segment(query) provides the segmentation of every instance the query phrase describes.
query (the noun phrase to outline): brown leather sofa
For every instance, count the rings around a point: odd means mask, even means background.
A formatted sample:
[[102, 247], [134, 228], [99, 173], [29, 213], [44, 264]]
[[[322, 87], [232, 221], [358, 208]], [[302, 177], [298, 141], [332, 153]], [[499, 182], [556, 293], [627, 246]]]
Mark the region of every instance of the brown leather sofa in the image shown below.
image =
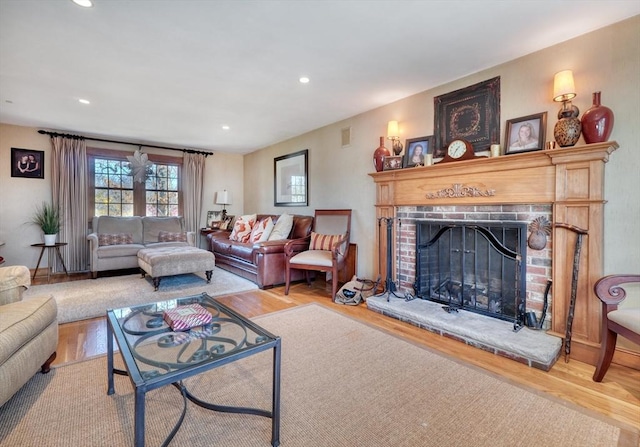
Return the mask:
[[[293, 215], [293, 226], [287, 239], [254, 243], [245, 243], [229, 240], [230, 231], [220, 231], [207, 234], [209, 249], [215, 254], [216, 266], [241, 276], [257, 284], [262, 289], [285, 283], [285, 272], [284, 247], [286, 243], [293, 239], [307, 238], [310, 234], [313, 227], [314, 216]], [[291, 271], [291, 281], [298, 281], [304, 279], [304, 271]], [[280, 215], [258, 214], [257, 221], [261, 220], [270, 216], [275, 221]], [[308, 249], [309, 242], [307, 239], [306, 244], [299, 245], [301, 251]]]

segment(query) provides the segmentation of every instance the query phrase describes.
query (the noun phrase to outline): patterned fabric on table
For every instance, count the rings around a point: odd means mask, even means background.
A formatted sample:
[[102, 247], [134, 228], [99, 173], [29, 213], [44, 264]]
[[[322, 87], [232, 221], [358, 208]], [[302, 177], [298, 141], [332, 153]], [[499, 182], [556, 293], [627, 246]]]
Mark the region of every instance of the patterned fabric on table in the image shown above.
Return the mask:
[[340, 241], [343, 237], [343, 235], [327, 235], [311, 232], [311, 238], [310, 243], [309, 250], [331, 250], [334, 244]]
[[99, 246], [116, 245], [133, 244], [133, 234], [129, 233], [120, 233], [114, 234], [105, 233], [101, 234], [98, 234], [98, 240]]
[[254, 214], [252, 215], [245, 215], [238, 217], [234, 225], [231, 235], [229, 236], [229, 240], [241, 242], [249, 242], [251, 235], [251, 233], [256, 221], [256, 215]]
[[158, 234], [158, 242], [187, 242], [186, 232], [174, 232], [160, 231]]

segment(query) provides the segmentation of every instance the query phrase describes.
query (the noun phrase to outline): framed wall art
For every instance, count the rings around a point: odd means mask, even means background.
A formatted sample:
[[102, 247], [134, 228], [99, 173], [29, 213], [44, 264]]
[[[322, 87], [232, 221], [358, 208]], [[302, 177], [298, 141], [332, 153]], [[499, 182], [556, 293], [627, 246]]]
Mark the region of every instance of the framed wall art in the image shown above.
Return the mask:
[[301, 151], [275, 158], [274, 161], [274, 206], [308, 206], [308, 148]]
[[434, 115], [435, 143], [434, 158], [442, 157], [448, 143], [455, 139], [464, 139], [470, 142], [476, 152], [489, 150], [491, 144], [499, 143], [500, 135], [500, 76], [434, 98]]
[[11, 176], [16, 177], [35, 178], [44, 179], [44, 151], [33, 150], [29, 149], [11, 148]]
[[542, 150], [545, 142], [547, 121], [547, 112], [544, 112], [506, 121], [505, 140], [505, 154], [509, 154]]
[[426, 136], [418, 138], [407, 139], [405, 145], [405, 151], [403, 163], [403, 167], [416, 167], [425, 165], [425, 157], [430, 153], [433, 157], [434, 149], [434, 136]]

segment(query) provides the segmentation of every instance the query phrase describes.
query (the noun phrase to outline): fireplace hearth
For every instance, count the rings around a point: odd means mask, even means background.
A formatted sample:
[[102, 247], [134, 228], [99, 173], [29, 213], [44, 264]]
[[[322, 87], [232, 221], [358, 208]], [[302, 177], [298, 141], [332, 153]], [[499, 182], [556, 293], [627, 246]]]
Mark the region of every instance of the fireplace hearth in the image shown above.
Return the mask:
[[526, 308], [526, 261], [526, 223], [514, 221], [432, 220], [416, 220], [416, 277], [414, 287], [416, 297], [444, 304], [447, 311], [467, 310], [514, 323], [515, 328], [523, 327]]

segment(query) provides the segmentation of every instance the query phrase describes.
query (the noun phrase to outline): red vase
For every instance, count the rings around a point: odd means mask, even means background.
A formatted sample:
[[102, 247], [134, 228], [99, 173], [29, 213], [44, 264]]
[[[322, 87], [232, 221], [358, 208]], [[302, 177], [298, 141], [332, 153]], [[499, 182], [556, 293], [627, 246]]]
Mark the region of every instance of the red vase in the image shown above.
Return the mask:
[[383, 164], [385, 156], [390, 156], [391, 152], [386, 148], [384, 146], [384, 138], [382, 135], [380, 138], [380, 146], [374, 151], [373, 158], [373, 163], [377, 173], [383, 170]]
[[611, 109], [601, 105], [601, 92], [593, 92], [593, 106], [584, 113], [581, 120], [582, 124], [582, 131], [586, 144], [608, 141], [614, 125], [614, 115]]

